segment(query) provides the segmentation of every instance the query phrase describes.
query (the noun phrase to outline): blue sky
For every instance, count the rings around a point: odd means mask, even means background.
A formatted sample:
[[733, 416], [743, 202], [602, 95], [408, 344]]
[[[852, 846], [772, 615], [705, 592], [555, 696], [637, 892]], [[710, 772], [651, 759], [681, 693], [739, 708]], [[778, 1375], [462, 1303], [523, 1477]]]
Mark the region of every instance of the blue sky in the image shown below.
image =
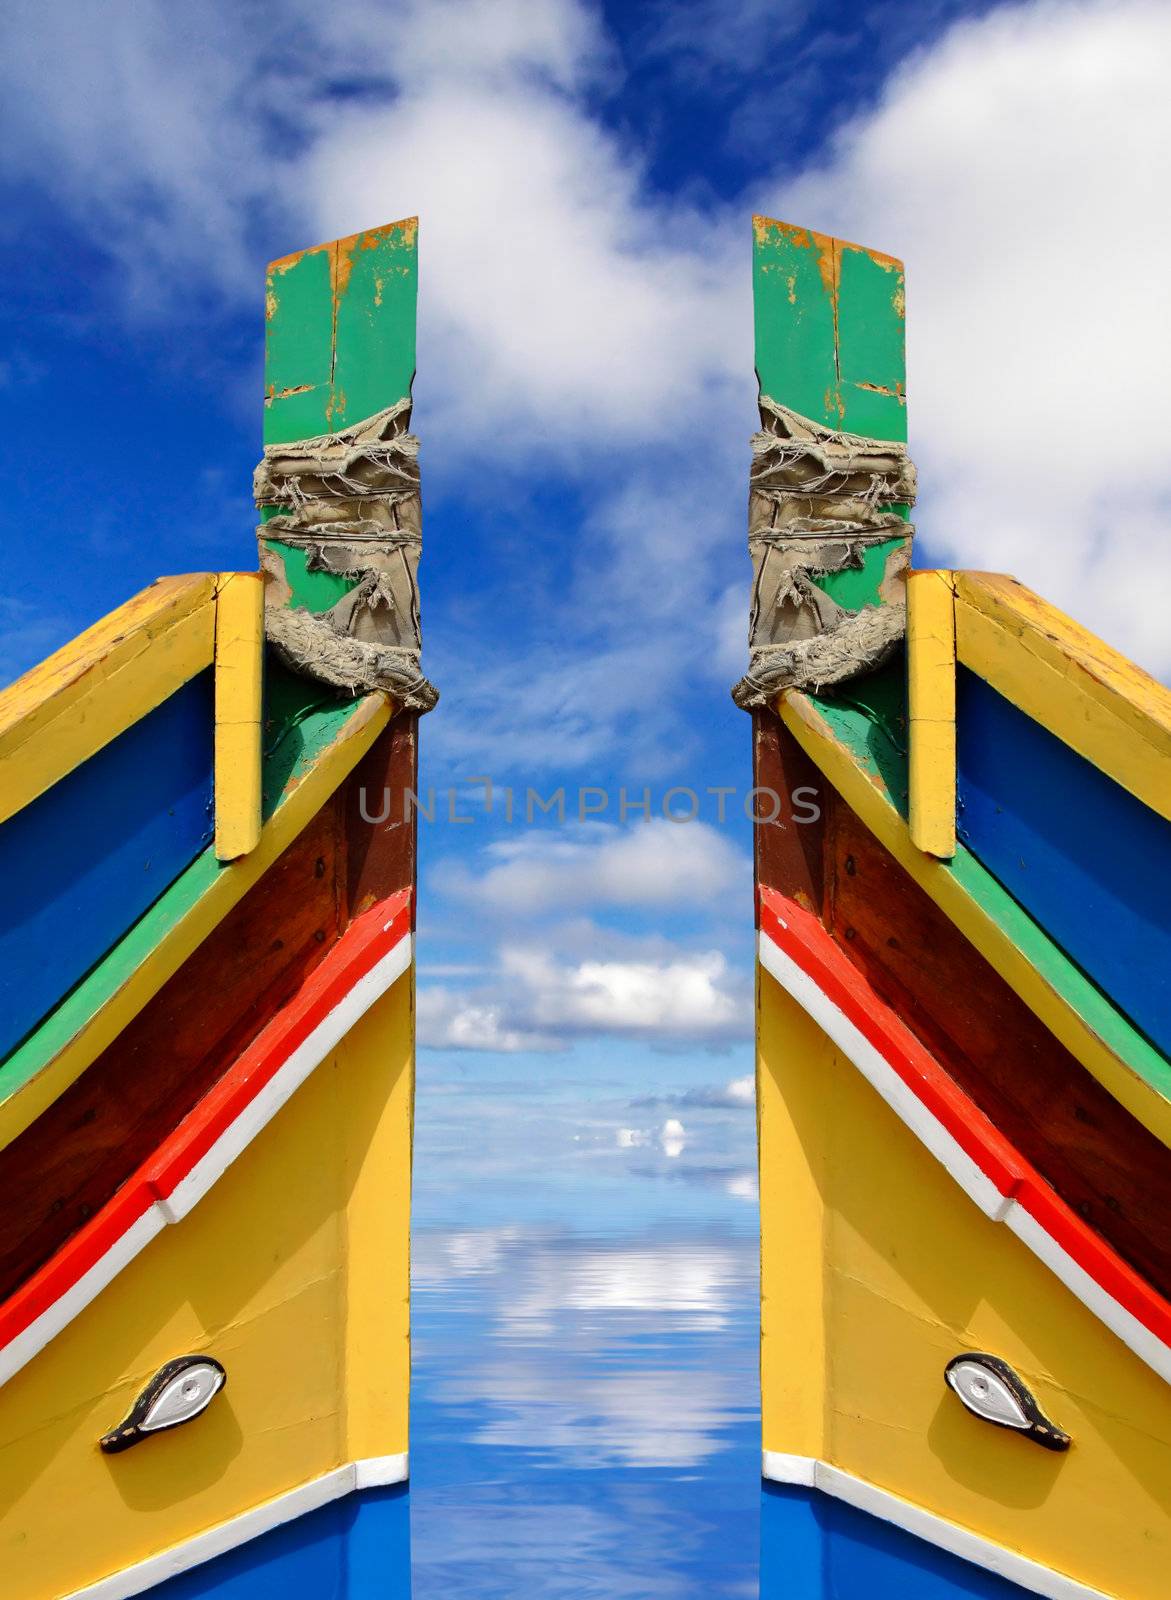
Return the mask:
[[[1171, 233], [1161, 176], [1171, 135], [1165, 83], [1171, 10], [1148, 0], [1010, 5], [585, 4], [580, 0], [434, 0], [430, 3], [38, 5], [10, 0], [0, 21], [0, 144], [6, 572], [2, 669], [14, 675], [160, 573], [254, 564], [250, 478], [259, 447], [263, 263], [296, 247], [416, 212], [421, 216], [420, 349], [415, 424], [424, 444], [426, 662], [444, 700], [424, 725], [424, 785], [444, 789], [486, 773], [499, 790], [493, 816], [467, 788], [459, 810], [477, 820], [423, 827], [420, 1021], [435, 1069], [465, 1076], [500, 1054], [525, 1072], [586, 1078], [621, 1054], [636, 1093], [723, 1087], [750, 1071], [751, 977], [747, 722], [727, 698], [744, 656], [746, 440], [753, 422], [748, 216], [757, 208], [903, 254], [909, 269], [911, 443], [922, 474], [918, 558], [1014, 571], [1160, 673], [1171, 667], [1165, 372], [1171, 347], [1165, 278]], [[618, 814], [619, 787], [635, 797], [685, 785], [701, 794], [701, 820], [684, 826]], [[522, 820], [527, 787], [567, 791], [568, 819]], [[581, 786], [609, 795], [608, 810], [574, 821]], [[734, 789], [721, 825], [708, 786]], [[503, 819], [499, 788], [514, 787], [516, 820]]]

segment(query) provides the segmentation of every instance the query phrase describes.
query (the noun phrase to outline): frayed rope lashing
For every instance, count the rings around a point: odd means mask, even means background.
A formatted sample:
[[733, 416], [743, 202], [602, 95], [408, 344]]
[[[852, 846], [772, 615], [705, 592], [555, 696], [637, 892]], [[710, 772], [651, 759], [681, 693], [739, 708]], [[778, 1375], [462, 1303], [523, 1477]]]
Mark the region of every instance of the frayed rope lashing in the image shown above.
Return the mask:
[[912, 534], [911, 525], [891, 507], [915, 503], [916, 475], [905, 445], [832, 430], [762, 395], [760, 401], [762, 428], [752, 439], [753, 460], [750, 475], [749, 546], [754, 572], [749, 629], [750, 667], [731, 692], [736, 704], [746, 709], [771, 705], [785, 688], [820, 690], [879, 667], [894, 651], [905, 633], [905, 605], [900, 599], [852, 612], [839, 605], [814, 579], [862, 565], [866, 547]]
[[382, 690], [403, 706], [425, 712], [437, 704], [438, 692], [420, 670], [421, 632], [417, 570], [422, 541], [418, 441], [409, 429], [411, 402], [407, 399], [338, 432], [266, 447], [253, 479], [257, 508], [277, 511], [257, 528], [262, 547], [271, 539], [306, 551], [308, 570], [358, 581], [331, 608], [318, 614], [284, 605], [275, 585], [269, 585], [273, 602], [266, 607], [266, 634], [281, 661], [295, 672], [356, 694]]

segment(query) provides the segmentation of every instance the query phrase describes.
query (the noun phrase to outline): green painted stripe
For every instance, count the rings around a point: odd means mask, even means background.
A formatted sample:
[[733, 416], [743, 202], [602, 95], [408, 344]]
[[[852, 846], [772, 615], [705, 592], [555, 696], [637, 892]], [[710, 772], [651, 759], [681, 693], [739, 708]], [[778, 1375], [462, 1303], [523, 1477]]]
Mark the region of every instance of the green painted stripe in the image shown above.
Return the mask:
[[[218, 862], [210, 846], [179, 876], [140, 919], [24, 1042], [0, 1066], [0, 1101], [9, 1098], [41, 1072], [123, 986], [159, 943], [183, 920], [231, 865]], [[321, 690], [270, 665], [267, 707], [270, 725], [278, 730], [270, 739], [264, 762], [265, 819], [272, 815], [334, 742], [361, 701], [340, 702], [322, 698]]]
[[[1122, 1062], [1165, 1098], [1171, 1099], [1171, 1063], [1117, 1008], [961, 843], [953, 860], [937, 864], [1002, 931], [1047, 983]], [[906, 728], [902, 710], [901, 666], [895, 665], [850, 686], [847, 698], [812, 701], [835, 739], [876, 785], [887, 802], [904, 820], [907, 814]]]

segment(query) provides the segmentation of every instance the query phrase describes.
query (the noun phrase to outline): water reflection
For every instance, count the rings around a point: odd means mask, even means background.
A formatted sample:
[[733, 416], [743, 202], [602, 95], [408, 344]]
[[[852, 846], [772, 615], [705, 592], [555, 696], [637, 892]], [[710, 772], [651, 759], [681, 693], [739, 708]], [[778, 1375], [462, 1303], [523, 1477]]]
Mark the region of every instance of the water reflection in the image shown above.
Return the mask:
[[[420, 1094], [413, 1309], [412, 1524], [415, 1600], [441, 1596], [756, 1596], [759, 1463], [757, 1376], [757, 1243], [751, 1107], [734, 1102], [693, 1107], [669, 1138], [623, 1143], [616, 1135], [632, 1121], [630, 1101], [581, 1083], [558, 1090], [511, 1081], [480, 1074], [464, 1096]], [[478, 1144], [474, 1129], [500, 1129], [500, 1139]]]

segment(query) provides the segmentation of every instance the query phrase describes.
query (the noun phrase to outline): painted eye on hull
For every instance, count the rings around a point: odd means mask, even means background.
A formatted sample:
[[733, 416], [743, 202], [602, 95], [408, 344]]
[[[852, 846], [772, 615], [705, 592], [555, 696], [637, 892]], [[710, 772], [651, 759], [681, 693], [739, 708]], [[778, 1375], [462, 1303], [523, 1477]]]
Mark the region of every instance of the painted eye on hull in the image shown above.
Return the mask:
[[137, 1444], [150, 1434], [159, 1432], [190, 1422], [204, 1411], [226, 1382], [226, 1370], [215, 1358], [189, 1355], [177, 1358], [160, 1369], [139, 1396], [127, 1417], [100, 1440], [100, 1448], [106, 1453], [117, 1453]]
[[1049, 1420], [1041, 1410], [1031, 1392], [1011, 1367], [996, 1356], [976, 1352], [951, 1358], [945, 1369], [945, 1380], [967, 1409], [976, 1416], [993, 1424], [1018, 1431], [1051, 1451], [1065, 1451], [1069, 1446], [1071, 1437]]

